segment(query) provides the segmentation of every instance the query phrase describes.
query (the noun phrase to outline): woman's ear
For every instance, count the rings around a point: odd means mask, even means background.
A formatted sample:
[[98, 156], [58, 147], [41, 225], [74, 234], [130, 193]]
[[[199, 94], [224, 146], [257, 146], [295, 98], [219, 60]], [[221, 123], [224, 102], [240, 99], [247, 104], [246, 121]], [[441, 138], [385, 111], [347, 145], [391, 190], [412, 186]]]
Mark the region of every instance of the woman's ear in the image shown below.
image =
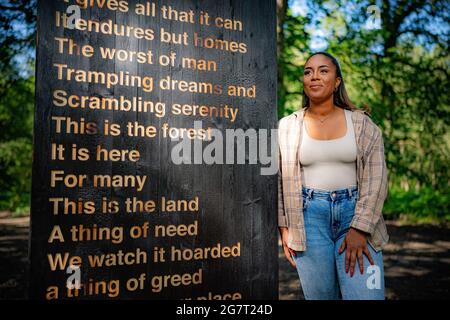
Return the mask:
[[336, 77], [335, 84], [334, 92], [335, 91], [337, 91], [337, 89], [339, 86], [341, 82], [341, 77]]

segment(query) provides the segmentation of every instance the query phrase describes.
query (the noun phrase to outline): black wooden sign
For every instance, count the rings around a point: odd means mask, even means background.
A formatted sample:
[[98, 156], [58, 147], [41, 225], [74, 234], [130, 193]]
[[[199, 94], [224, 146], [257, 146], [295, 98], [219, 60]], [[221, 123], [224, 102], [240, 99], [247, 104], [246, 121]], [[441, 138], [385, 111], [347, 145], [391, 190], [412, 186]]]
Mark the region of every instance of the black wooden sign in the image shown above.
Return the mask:
[[271, 299], [278, 298], [277, 233], [276, 226], [276, 175], [260, 173], [269, 163], [262, 163], [260, 151], [271, 145], [261, 141], [264, 133], [274, 136], [269, 130], [276, 127], [276, 61], [275, 0], [198, 1], [194, 0], [152, 1], [40, 0], [38, 10], [36, 100], [30, 251], [31, 267], [31, 297], [41, 299]]

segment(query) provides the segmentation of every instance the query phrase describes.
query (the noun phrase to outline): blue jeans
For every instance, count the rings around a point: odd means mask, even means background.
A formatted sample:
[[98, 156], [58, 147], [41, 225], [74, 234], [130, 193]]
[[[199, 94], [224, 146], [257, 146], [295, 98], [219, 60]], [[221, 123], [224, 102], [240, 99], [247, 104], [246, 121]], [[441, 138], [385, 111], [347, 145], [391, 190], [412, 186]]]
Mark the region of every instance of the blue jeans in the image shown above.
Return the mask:
[[354, 213], [358, 190], [356, 186], [332, 191], [302, 187], [304, 221], [306, 234], [306, 250], [302, 252], [296, 252], [296, 257], [293, 257], [296, 265], [304, 295], [307, 300], [335, 300], [339, 299], [350, 300], [360, 299], [365, 300], [384, 300], [384, 276], [382, 252], [376, 252], [368, 242], [368, 247], [375, 264], [371, 266], [366, 256], [363, 253], [363, 260], [364, 274], [360, 273], [359, 263], [356, 259], [353, 277], [350, 277], [350, 267], [348, 273], [345, 272], [345, 260], [346, 252], [338, 253], [340, 247], [349, 229]]

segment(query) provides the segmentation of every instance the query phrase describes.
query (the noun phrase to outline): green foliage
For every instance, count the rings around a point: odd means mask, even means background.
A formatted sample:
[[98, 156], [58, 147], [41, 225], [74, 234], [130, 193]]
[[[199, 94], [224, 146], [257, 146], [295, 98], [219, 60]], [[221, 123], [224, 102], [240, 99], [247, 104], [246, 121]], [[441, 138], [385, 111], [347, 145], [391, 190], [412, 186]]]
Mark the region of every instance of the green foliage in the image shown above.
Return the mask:
[[5, 84], [12, 80], [17, 79], [19, 69], [22, 73], [27, 66], [22, 64], [16, 58], [20, 56], [23, 58], [33, 56], [33, 52], [35, 47], [35, 28], [36, 22], [37, 0], [2, 0], [0, 3], [0, 68], [1, 75], [0, 84], [0, 90], [5, 89]]
[[383, 212], [386, 217], [392, 219], [397, 219], [404, 215], [411, 217], [416, 221], [450, 222], [450, 189], [444, 194], [430, 187], [424, 187], [417, 191], [414, 190], [406, 191], [397, 187], [390, 191], [388, 199], [385, 204]]
[[34, 78], [30, 78], [25, 80], [21, 79], [14, 82], [4, 96], [0, 97], [0, 209], [6, 209], [19, 213], [29, 211], [31, 184], [32, 148], [33, 109], [34, 101]]
[[30, 141], [23, 138], [19, 138], [4, 143], [0, 143], [0, 165], [2, 169], [0, 173], [2, 178], [0, 182], [0, 187], [2, 191], [0, 202], [0, 208], [12, 210], [18, 213], [29, 211], [31, 184], [31, 159], [32, 149]]
[[284, 45], [283, 50], [278, 58], [279, 71], [282, 75], [282, 79], [278, 89], [278, 113], [280, 118], [298, 109], [301, 105], [301, 100], [298, 99], [298, 95], [302, 93], [303, 87], [301, 77], [303, 73], [303, 66], [304, 60], [310, 52], [308, 46], [310, 39], [310, 35], [304, 31], [305, 26], [311, 21], [309, 17], [294, 16], [291, 9], [288, 9], [285, 20], [284, 35]]
[[29, 214], [31, 185], [32, 141], [34, 94], [34, 67], [35, 32], [37, 0], [5, 0], [0, 3], [0, 146], [0, 210], [12, 210], [14, 215]]
[[[321, 48], [337, 57], [340, 62], [346, 86], [352, 101], [359, 107], [369, 106], [373, 120], [383, 131], [386, 158], [391, 186], [390, 199], [386, 205], [388, 216], [398, 217], [401, 213], [420, 218], [428, 217], [440, 220], [448, 219], [449, 211], [448, 199], [450, 176], [450, 96], [447, 91], [449, 87], [450, 56], [448, 47], [450, 24], [448, 2], [441, 0], [430, 2], [415, 0], [410, 1], [384, 0], [377, 2], [380, 20], [379, 28], [367, 28], [369, 16], [367, 9], [375, 3], [368, 1], [338, 0], [334, 1], [307, 1], [309, 9], [308, 17], [299, 19], [305, 24], [294, 27], [286, 23], [286, 34], [298, 34], [297, 28], [304, 28], [306, 34], [299, 37], [301, 42], [318, 36], [311, 34], [320, 29], [321, 39], [326, 41], [326, 48]], [[297, 67], [287, 71], [283, 78], [287, 94], [279, 111], [280, 118], [299, 108], [303, 88], [299, 80], [311, 42], [302, 45], [286, 42], [284, 59], [288, 65], [295, 61]]]

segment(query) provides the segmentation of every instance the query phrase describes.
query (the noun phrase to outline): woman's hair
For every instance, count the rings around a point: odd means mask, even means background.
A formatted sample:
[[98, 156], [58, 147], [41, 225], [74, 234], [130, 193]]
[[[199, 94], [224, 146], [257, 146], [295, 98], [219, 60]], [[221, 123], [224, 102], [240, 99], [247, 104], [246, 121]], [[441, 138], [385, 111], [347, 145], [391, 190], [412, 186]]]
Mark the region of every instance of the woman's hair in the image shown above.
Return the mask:
[[[317, 52], [313, 54], [306, 60], [305, 64], [312, 57], [319, 54], [323, 55], [329, 58], [336, 67], [336, 77], [340, 77], [341, 81], [339, 85], [333, 94], [333, 101], [335, 105], [344, 109], [352, 110], [352, 111], [356, 109], [356, 107], [351, 101], [347, 93], [344, 82], [340, 66], [336, 58], [330, 54], [326, 52]], [[303, 108], [310, 106], [309, 102], [309, 98], [303, 89], [303, 97], [302, 104]], [[370, 111], [367, 106], [364, 109], [369, 115]]]

